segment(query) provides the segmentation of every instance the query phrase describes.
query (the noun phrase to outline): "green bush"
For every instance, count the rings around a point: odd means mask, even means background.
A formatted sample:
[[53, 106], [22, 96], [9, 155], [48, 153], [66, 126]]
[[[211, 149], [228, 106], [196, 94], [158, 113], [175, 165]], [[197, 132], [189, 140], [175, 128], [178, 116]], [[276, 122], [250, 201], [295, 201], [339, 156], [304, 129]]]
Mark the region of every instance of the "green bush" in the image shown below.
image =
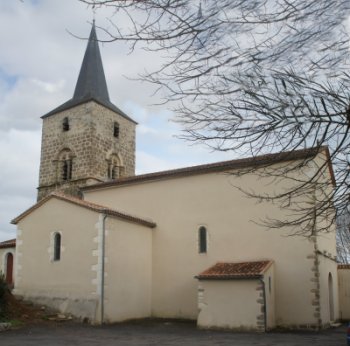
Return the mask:
[[6, 309], [7, 305], [6, 299], [8, 291], [8, 287], [5, 278], [5, 277], [0, 271], [0, 320], [5, 318], [6, 313]]

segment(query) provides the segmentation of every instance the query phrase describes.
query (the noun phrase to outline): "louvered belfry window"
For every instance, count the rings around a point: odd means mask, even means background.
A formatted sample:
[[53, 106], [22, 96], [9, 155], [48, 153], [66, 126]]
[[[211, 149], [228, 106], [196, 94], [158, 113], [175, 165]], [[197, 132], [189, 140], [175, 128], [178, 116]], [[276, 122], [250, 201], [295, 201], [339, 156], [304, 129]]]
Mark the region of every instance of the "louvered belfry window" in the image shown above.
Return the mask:
[[69, 131], [70, 127], [69, 125], [69, 121], [68, 117], [65, 117], [63, 120], [62, 127], [63, 131]]
[[65, 181], [71, 180], [72, 176], [72, 160], [68, 159], [63, 162], [63, 166], [62, 179]]
[[116, 122], [114, 123], [113, 134], [115, 138], [119, 138], [119, 124]]

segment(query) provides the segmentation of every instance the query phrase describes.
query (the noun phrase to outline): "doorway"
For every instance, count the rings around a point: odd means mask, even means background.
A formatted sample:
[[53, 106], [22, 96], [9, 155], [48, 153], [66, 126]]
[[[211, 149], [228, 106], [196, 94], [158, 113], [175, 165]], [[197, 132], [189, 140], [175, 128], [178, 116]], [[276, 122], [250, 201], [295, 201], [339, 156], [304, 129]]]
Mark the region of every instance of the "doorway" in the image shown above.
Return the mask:
[[6, 257], [6, 271], [5, 276], [6, 282], [11, 288], [13, 285], [13, 255], [12, 253], [8, 253]]

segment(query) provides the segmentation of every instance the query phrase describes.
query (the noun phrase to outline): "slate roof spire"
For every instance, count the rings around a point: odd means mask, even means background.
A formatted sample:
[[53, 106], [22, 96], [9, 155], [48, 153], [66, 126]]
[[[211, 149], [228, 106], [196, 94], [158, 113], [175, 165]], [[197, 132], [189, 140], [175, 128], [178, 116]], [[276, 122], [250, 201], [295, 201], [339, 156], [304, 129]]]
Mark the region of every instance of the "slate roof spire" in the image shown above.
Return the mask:
[[73, 99], [80, 99], [88, 97], [95, 98], [104, 101], [110, 102], [107, 85], [104, 72], [95, 26], [95, 20], [93, 23], [90, 34], [87, 46], [80, 71], [74, 94]]
[[135, 123], [137, 123], [129, 117], [111, 102], [110, 101], [103, 65], [96, 33], [95, 20], [93, 22], [87, 46], [80, 71], [74, 93], [73, 98], [41, 117], [44, 118], [86, 102], [94, 101], [118, 113], [127, 119]]

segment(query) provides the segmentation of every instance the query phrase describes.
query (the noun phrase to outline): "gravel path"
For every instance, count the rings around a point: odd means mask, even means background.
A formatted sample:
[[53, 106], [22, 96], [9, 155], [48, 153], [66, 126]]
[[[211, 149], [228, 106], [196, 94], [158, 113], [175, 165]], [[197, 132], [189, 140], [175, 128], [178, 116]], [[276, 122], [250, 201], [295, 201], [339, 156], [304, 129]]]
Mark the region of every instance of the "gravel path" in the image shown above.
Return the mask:
[[185, 322], [144, 321], [137, 323], [129, 323], [101, 326], [92, 326], [71, 322], [32, 325], [15, 330], [5, 331], [0, 334], [0, 346], [37, 346], [41, 345], [50, 346], [88, 346], [99, 345], [106, 346], [133, 345], [137, 346], [152, 345], [170, 346], [175, 345], [188, 346], [198, 345], [202, 346], [217, 345], [252, 346], [308, 346], [312, 345], [323, 346], [346, 346], [346, 326], [319, 332], [282, 332], [260, 333], [238, 333], [215, 331], [198, 330], [194, 324]]

